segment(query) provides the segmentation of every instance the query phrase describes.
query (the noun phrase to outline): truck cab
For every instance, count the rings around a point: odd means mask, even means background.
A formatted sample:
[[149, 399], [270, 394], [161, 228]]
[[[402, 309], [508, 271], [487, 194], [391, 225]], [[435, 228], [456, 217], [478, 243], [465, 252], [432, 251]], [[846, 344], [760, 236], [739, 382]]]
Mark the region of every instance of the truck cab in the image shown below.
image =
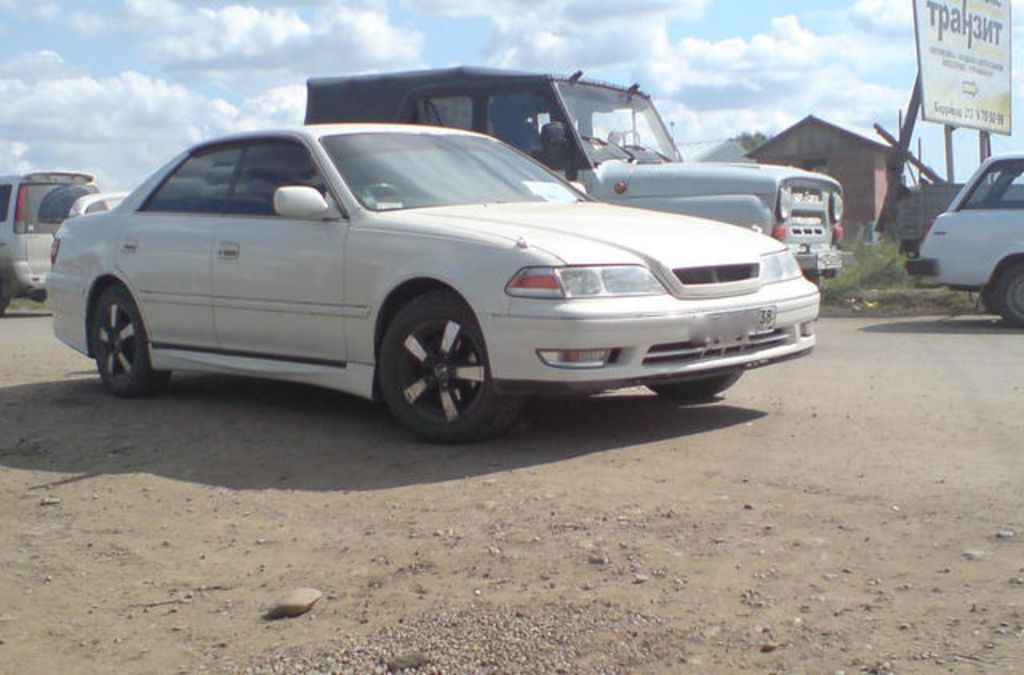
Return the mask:
[[635, 85], [627, 88], [584, 80], [579, 72], [567, 78], [524, 72], [462, 67], [351, 77], [309, 79], [305, 123], [356, 122], [386, 122], [415, 123], [462, 128], [495, 136], [582, 186], [596, 199], [618, 204], [709, 218], [755, 229], [787, 243], [799, 259], [806, 276], [814, 280], [835, 275], [848, 257], [837, 249], [843, 235], [842, 219], [843, 201], [841, 185], [831, 177], [794, 168], [748, 164], [685, 163], [650, 97]]
[[83, 173], [41, 172], [24, 175], [0, 176], [0, 317], [4, 314], [12, 299], [22, 297], [43, 301], [46, 297], [46, 279], [50, 269], [50, 253], [54, 234], [67, 217], [72, 206], [80, 196], [98, 191], [91, 175]]

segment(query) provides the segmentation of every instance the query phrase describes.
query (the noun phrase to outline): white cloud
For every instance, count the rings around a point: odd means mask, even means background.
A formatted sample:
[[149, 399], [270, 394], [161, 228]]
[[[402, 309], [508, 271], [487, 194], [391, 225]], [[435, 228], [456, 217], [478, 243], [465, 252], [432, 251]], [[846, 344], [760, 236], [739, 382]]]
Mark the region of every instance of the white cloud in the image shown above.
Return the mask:
[[50, 21], [56, 18], [61, 12], [61, 7], [59, 3], [55, 2], [41, 2], [27, 3], [20, 0], [0, 0], [0, 13], [18, 18], [24, 18], [45, 21]]
[[893, 37], [903, 39], [912, 38], [914, 27], [913, 10], [912, 1], [894, 2], [890, 0], [857, 0], [849, 10], [848, 15], [852, 23], [858, 28], [866, 32], [886, 37]]
[[274, 89], [236, 104], [220, 98], [209, 98], [182, 85], [132, 71], [105, 78], [72, 75], [36, 81], [10, 76], [10, 64], [0, 64], [0, 98], [6, 102], [0, 109], [0, 127], [9, 131], [14, 141], [0, 141], [0, 174], [40, 170], [80, 170], [96, 174], [102, 189], [130, 188], [186, 147], [208, 137], [248, 129], [299, 125], [305, 95], [301, 87]]
[[393, 25], [386, 9], [373, 3], [319, 3], [314, 6], [292, 5], [262, 6], [258, 3], [192, 7], [174, 0], [127, 0], [125, 4], [126, 20], [136, 32], [150, 35], [145, 51], [155, 64], [187, 78], [207, 78], [251, 91], [317, 74], [349, 73], [408, 67], [419, 61], [423, 43], [422, 33]]

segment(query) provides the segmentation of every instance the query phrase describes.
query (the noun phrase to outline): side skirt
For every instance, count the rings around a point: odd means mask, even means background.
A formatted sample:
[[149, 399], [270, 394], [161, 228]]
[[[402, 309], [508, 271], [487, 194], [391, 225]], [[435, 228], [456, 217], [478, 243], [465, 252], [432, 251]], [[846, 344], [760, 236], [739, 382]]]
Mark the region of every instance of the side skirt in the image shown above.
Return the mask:
[[170, 347], [150, 344], [150, 360], [154, 369], [202, 372], [254, 377], [302, 383], [335, 390], [369, 399], [373, 398], [374, 367], [366, 364], [295, 361], [278, 358], [267, 358]]

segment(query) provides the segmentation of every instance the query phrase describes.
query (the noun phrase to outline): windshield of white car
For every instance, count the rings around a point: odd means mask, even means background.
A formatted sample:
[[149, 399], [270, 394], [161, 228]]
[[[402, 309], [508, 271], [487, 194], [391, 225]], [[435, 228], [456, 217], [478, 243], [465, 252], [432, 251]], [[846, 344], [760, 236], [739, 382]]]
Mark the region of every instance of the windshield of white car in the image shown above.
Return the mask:
[[682, 161], [673, 142], [651, 101], [644, 96], [581, 83], [558, 82], [556, 85], [574, 125], [584, 142], [584, 150], [595, 164], [612, 159], [621, 159], [643, 163]]
[[542, 166], [499, 142], [487, 138], [442, 134], [382, 133], [347, 134], [324, 137], [321, 142], [355, 197], [367, 209], [380, 211], [471, 204], [523, 202], [556, 202], [569, 203], [581, 200], [577, 192]]

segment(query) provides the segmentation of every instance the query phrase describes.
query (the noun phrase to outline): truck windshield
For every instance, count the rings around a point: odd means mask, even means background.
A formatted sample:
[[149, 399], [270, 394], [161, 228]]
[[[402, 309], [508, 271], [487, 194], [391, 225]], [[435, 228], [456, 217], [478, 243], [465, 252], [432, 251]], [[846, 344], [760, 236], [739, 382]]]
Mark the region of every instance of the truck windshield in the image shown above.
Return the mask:
[[595, 164], [612, 159], [632, 160], [641, 163], [659, 163], [682, 160], [660, 117], [649, 98], [639, 95], [630, 95], [624, 91], [580, 83], [558, 82], [556, 86], [564, 102], [572, 121], [583, 141], [584, 150]]
[[321, 142], [355, 197], [367, 209], [378, 211], [470, 204], [521, 202], [575, 202], [580, 200], [578, 193], [543, 167], [501, 143], [488, 138], [447, 134], [382, 133], [347, 134], [324, 137]]

